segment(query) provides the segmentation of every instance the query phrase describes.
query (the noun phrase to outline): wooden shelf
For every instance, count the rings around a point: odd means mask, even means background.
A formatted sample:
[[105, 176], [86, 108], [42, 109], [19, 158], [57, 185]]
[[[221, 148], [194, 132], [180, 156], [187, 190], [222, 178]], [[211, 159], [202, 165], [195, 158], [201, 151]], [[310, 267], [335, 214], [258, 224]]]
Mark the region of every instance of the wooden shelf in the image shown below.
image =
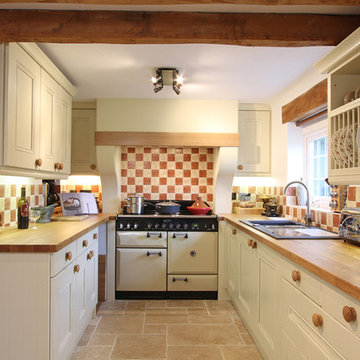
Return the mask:
[[187, 133], [165, 132], [95, 132], [95, 145], [100, 146], [155, 146], [159, 147], [163, 146], [182, 147], [238, 147], [240, 144], [240, 133]]
[[340, 114], [353, 109], [359, 106], [360, 106], [360, 98], [356, 99], [355, 100], [341, 106], [336, 108], [336, 109], [330, 111], [330, 117], [332, 117]]

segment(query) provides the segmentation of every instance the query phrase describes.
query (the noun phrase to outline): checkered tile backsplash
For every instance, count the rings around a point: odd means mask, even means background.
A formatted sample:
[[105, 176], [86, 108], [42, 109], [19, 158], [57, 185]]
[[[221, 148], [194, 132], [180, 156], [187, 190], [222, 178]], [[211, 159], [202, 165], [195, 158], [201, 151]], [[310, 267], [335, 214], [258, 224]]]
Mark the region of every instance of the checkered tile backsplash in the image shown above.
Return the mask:
[[37, 183], [35, 184], [20, 185], [16, 184], [0, 184], [0, 227], [8, 227], [17, 225], [17, 203], [21, 195], [21, 187], [26, 185], [26, 196], [29, 201], [30, 207], [35, 206], [43, 206], [42, 186]]
[[121, 208], [125, 205], [127, 196], [136, 193], [142, 194], [146, 199], [153, 200], [195, 200], [199, 196], [213, 208], [214, 194], [214, 175], [213, 148], [168, 148], [130, 147], [123, 147], [121, 153]]

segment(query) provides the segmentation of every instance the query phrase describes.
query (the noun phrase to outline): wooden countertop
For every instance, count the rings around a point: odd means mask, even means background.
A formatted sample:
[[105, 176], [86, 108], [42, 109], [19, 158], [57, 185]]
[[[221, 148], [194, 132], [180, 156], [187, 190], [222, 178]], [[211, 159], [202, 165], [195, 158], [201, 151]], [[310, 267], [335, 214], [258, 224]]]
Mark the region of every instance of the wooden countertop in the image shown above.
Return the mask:
[[303, 239], [293, 240], [277, 240], [238, 221], [244, 219], [264, 219], [264, 217], [253, 215], [238, 215], [230, 214], [228, 215], [221, 215], [219, 218], [228, 222], [274, 250], [285, 257], [308, 270], [322, 279], [345, 292], [360, 301], [360, 246], [353, 245], [340, 240], [307, 240]]
[[29, 229], [7, 229], [0, 232], [0, 252], [57, 252], [80, 237], [96, 227], [106, 222], [115, 218], [113, 214], [102, 213], [98, 215], [90, 215], [87, 219], [80, 221], [53, 221], [49, 223], [37, 224], [38, 229], [34, 230], [29, 227]]

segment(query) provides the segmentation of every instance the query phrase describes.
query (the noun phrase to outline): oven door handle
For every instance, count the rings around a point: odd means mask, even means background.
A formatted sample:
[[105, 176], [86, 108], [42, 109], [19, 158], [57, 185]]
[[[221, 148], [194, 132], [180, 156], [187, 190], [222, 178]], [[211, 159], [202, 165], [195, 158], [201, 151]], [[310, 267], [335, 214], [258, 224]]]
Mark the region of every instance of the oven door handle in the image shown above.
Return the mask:
[[188, 233], [173, 233], [173, 236], [171, 237], [176, 238], [178, 236], [183, 236], [186, 240], [188, 237]]
[[157, 252], [153, 252], [147, 251], [146, 254], [147, 256], [154, 255], [162, 256], [162, 252], [161, 251]]
[[172, 282], [176, 282], [177, 280], [181, 281], [188, 282], [188, 278], [186, 277], [173, 277], [172, 280]]
[[159, 236], [157, 237], [162, 238], [162, 233], [161, 232], [157, 233], [152, 233], [148, 232], [147, 234], [147, 238], [148, 238], [152, 236]]

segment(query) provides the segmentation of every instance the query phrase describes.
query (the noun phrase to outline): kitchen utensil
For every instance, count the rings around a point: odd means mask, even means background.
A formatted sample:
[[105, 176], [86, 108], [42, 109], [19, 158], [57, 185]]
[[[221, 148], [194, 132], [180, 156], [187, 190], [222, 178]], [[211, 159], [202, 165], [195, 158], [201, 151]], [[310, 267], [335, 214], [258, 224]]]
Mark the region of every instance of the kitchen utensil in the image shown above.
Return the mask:
[[190, 206], [186, 208], [194, 215], [206, 215], [210, 209], [202, 200], [201, 197], [196, 198], [198, 199]]
[[36, 221], [40, 218], [41, 212], [36, 208], [31, 208], [29, 212], [29, 219], [31, 223], [32, 221], [34, 225], [30, 228], [33, 229], [38, 229], [38, 227], [36, 225]]
[[174, 202], [168, 201], [169, 202], [165, 201], [164, 202], [160, 202], [155, 204], [156, 212], [159, 214], [175, 214], [180, 212], [180, 205]]
[[142, 196], [136, 193], [135, 194], [128, 197], [127, 200], [128, 204], [126, 205], [128, 214], [142, 214], [144, 210], [144, 202], [145, 198]]
[[36, 221], [39, 223], [49, 223], [54, 210], [58, 205], [57, 203], [42, 207], [33, 207], [32, 209], [40, 211], [40, 218]]

